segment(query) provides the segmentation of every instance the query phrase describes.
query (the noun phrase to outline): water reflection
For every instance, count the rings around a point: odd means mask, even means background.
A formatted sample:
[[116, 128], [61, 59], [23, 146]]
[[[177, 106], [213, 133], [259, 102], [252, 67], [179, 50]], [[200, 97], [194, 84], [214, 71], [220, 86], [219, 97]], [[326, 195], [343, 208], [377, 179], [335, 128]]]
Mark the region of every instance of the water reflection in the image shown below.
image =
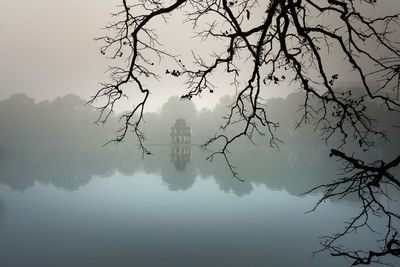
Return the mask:
[[181, 172], [185, 171], [186, 166], [189, 162], [190, 164], [191, 152], [191, 145], [187, 145], [183, 144], [180, 145], [175, 144], [171, 145], [171, 151], [170, 158], [172, 163], [174, 164], [176, 171]]
[[[316, 198], [299, 199], [284, 192], [272, 192], [263, 187], [255, 186], [251, 195], [241, 198], [234, 195], [221, 193], [212, 180], [200, 180], [188, 191], [172, 192], [159, 182], [159, 175], [148, 175], [138, 171], [135, 175], [125, 176], [118, 173], [106, 179], [96, 179], [83, 188], [72, 192], [61, 191], [51, 186], [45, 186], [37, 183], [22, 194], [0, 185], [0, 192], [6, 196], [10, 213], [8, 224], [0, 226], [0, 254], [3, 266], [156, 266], [238, 266], [341, 266], [342, 260], [319, 256], [311, 261], [312, 251], [318, 248], [317, 235], [327, 229], [335, 229], [332, 224], [338, 220], [336, 213], [339, 209], [344, 213], [342, 207], [334, 207], [318, 215], [305, 215], [304, 212]], [[168, 164], [173, 171], [175, 166]]]
[[270, 151], [255, 147], [241, 147], [236, 149], [240, 152], [233, 150], [232, 159], [246, 182], [240, 182], [232, 178], [225, 162], [218, 158], [211, 162], [205, 160], [208, 152], [202, 152], [195, 146], [191, 145], [151, 146], [152, 155], [142, 159], [135, 146], [109, 146], [103, 147], [85, 143], [27, 143], [1, 145], [0, 176], [0, 183], [7, 185], [16, 190], [24, 190], [32, 186], [37, 182], [44, 184], [52, 184], [57, 187], [71, 191], [75, 190], [88, 183], [94, 176], [107, 177], [118, 171], [126, 175], [132, 175], [142, 170], [149, 174], [160, 173], [163, 182], [171, 190], [185, 190], [189, 188], [195, 183], [196, 177], [200, 179], [213, 179], [223, 192], [233, 192], [240, 197], [251, 192], [254, 184], [262, 184], [271, 189], [284, 190], [297, 195], [305, 191], [309, 186], [328, 181], [333, 177], [325, 173], [335, 173], [336, 167], [329, 159], [325, 149], [315, 146], [291, 146], [290, 150]]

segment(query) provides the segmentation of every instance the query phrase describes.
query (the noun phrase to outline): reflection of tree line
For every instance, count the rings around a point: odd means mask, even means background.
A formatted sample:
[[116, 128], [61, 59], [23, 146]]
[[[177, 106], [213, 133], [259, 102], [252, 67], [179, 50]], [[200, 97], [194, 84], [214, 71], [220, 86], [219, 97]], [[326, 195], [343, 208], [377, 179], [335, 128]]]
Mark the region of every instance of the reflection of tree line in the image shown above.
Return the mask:
[[23, 190], [33, 185], [35, 181], [45, 184], [52, 184], [67, 190], [74, 190], [88, 183], [95, 176], [107, 177], [118, 171], [126, 175], [132, 175], [137, 172], [143, 171], [150, 174], [159, 174], [170, 190], [186, 190], [194, 184], [196, 179], [214, 179], [220, 189], [226, 192], [231, 191], [238, 195], [248, 194], [252, 189], [252, 184], [263, 184], [270, 188], [280, 190], [284, 189], [293, 194], [298, 194], [306, 190], [311, 185], [319, 184], [322, 180], [332, 178], [325, 175], [327, 168], [334, 170], [329, 161], [324, 157], [325, 151], [314, 151], [309, 148], [296, 148], [289, 152], [266, 152], [259, 149], [255, 152], [251, 149], [241, 148], [241, 160], [237, 162], [245, 182], [239, 182], [231, 177], [225, 164], [217, 159], [211, 163], [205, 160], [207, 154], [194, 147], [188, 146], [184, 149], [190, 149], [191, 158], [175, 157], [171, 151], [174, 147], [166, 146], [151, 146], [153, 155], [143, 160], [136, 152], [136, 147], [120, 146], [98, 147], [89, 148], [78, 144], [35, 144], [19, 146], [10, 144], [2, 149], [8, 154], [0, 162], [0, 182], [18, 190]]
[[[196, 180], [213, 178], [221, 190], [241, 195], [251, 193], [253, 184], [262, 184], [272, 189], [285, 190], [293, 194], [300, 194], [313, 186], [331, 180], [337, 171], [337, 166], [330, 161], [325, 146], [320, 146], [319, 139], [311, 139], [310, 129], [302, 129], [296, 132], [291, 132], [294, 122], [285, 117], [286, 113], [277, 113], [278, 120], [282, 120], [281, 135], [288, 139], [287, 144], [283, 144], [280, 151], [270, 150], [260, 147], [241, 145], [232, 148], [231, 156], [245, 182], [241, 182], [232, 178], [224, 162], [217, 158], [211, 163], [206, 161], [207, 152], [200, 152], [196, 146], [179, 147], [163, 146], [150, 146], [153, 155], [143, 160], [130, 140], [118, 145], [100, 146], [114, 135], [110, 128], [117, 129], [117, 123], [112, 116], [109, 127], [96, 127], [92, 125], [97, 113], [84, 105], [84, 101], [74, 96], [67, 96], [54, 101], [35, 104], [33, 100], [23, 95], [17, 95], [0, 103], [0, 182], [18, 190], [23, 190], [33, 185], [35, 181], [45, 184], [51, 184], [69, 190], [74, 190], [87, 183], [95, 176], [107, 177], [113, 174], [116, 170], [126, 175], [131, 175], [140, 171], [161, 175], [163, 181], [170, 190], [186, 190], [192, 186]], [[163, 106], [160, 114], [145, 114], [147, 123], [144, 130], [151, 143], [165, 144], [170, 142], [169, 130], [176, 118], [185, 118], [193, 130], [192, 143], [201, 143], [215, 132], [230, 98], [225, 96], [214, 110], [203, 110], [197, 113], [192, 102], [186, 101], [178, 104], [179, 98], [173, 97]], [[277, 99], [269, 101], [272, 116], [283, 105], [290, 107], [294, 104], [297, 95], [290, 95], [287, 100]], [[291, 105], [285, 105], [286, 100]], [[390, 144], [386, 147], [396, 147]]]

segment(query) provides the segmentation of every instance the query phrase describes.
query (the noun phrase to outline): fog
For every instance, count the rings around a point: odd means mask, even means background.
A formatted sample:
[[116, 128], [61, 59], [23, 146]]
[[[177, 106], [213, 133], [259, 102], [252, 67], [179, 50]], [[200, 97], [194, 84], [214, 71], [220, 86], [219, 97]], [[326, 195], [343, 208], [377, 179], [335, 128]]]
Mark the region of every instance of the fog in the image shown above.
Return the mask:
[[[232, 101], [231, 96], [222, 97], [214, 109], [197, 110], [191, 101], [183, 101], [177, 96], [172, 97], [161, 107], [160, 112], [146, 113], [143, 131], [147, 138], [146, 144], [152, 155], [142, 157], [133, 134], [120, 144], [105, 143], [115, 137], [115, 132], [120, 126], [117, 114], [113, 114], [106, 125], [95, 125], [98, 112], [86, 104], [85, 100], [71, 94], [48, 101], [37, 101], [23, 94], [17, 94], [0, 102], [0, 233], [3, 237], [0, 243], [2, 262], [7, 266], [84, 266], [88, 265], [97, 266], [200, 266], [217, 264], [229, 266], [262, 266], [270, 264], [277, 266], [340, 266], [344, 264], [343, 259], [335, 258], [323, 253], [311, 258], [313, 251], [318, 249], [318, 236], [341, 229], [342, 222], [354, 215], [360, 203], [357, 198], [334, 199], [312, 214], [306, 214], [316, 202], [321, 192], [317, 191], [312, 195], [301, 194], [315, 186], [332, 181], [342, 164], [329, 158], [329, 150], [311, 126], [294, 131], [296, 117], [288, 116], [301, 100], [300, 94], [292, 94], [285, 98], [269, 99], [266, 104], [272, 118], [282, 122], [276, 132], [284, 142], [277, 149], [269, 148], [266, 138], [257, 137], [254, 145], [243, 140], [231, 148], [231, 161], [238, 169], [243, 182], [232, 176], [225, 161], [220, 157], [210, 162], [205, 159], [211, 152], [199, 150], [199, 146], [219, 129], [221, 118], [227, 111], [226, 106]], [[185, 120], [192, 133], [192, 144], [172, 145], [170, 131], [177, 118]], [[363, 157], [367, 160], [389, 157], [399, 145], [396, 138], [393, 143], [384, 143]], [[345, 243], [359, 247], [374, 245], [370, 234], [357, 236]], [[385, 227], [384, 221], [374, 220], [376, 227]], [[387, 116], [382, 109], [375, 107], [374, 113]], [[362, 156], [364, 151], [356, 147], [349, 148]], [[380, 124], [391, 134], [391, 125]], [[288, 112], [280, 112], [283, 106]], [[229, 253], [237, 249], [240, 253]]]
[[[113, 20], [109, 15], [118, 10], [119, 1], [72, 0], [67, 2], [58, 0], [12, 1], [0, 0], [0, 34], [2, 38], [0, 45], [0, 76], [1, 83], [0, 99], [5, 99], [16, 93], [24, 93], [33, 97], [39, 101], [44, 100], [52, 100], [60, 96], [72, 93], [86, 99], [93, 95], [100, 87], [101, 82], [107, 81], [107, 66], [113, 65], [112, 60], [103, 57], [99, 50], [101, 43], [94, 40], [96, 37], [103, 36], [106, 32], [103, 27]], [[175, 16], [167, 26], [160, 22], [160, 39], [174, 53], [179, 55], [188, 63], [193, 61], [191, 50], [195, 48], [200, 53], [210, 46], [192, 37], [190, 24], [184, 24], [181, 16]], [[185, 88], [181, 79], [170, 79], [163, 74], [168, 66], [169, 62], [164, 62], [159, 67], [162, 80], [158, 81], [146, 81], [146, 86], [152, 89], [152, 93], [146, 107], [148, 111], [158, 111], [163, 103], [171, 96], [185, 94]], [[218, 99], [226, 94], [234, 95], [234, 90], [225, 84], [229, 76], [221, 75], [213, 75], [217, 86], [214, 94], [204, 94], [199, 98], [193, 99], [198, 109], [205, 107], [212, 108], [218, 103]], [[341, 81], [345, 83], [353, 83], [352, 76], [342, 68], [343, 63], [341, 58], [334, 55], [330, 58], [329, 68], [341, 72]], [[270, 86], [263, 97], [284, 97], [298, 89], [288, 84], [284, 86]], [[378, 7], [369, 9], [369, 13], [382, 14], [398, 9], [398, 1], [380, 1]], [[120, 112], [131, 107], [131, 102], [127, 101], [116, 108]], [[134, 94], [130, 97], [135, 98]]]
[[[119, 127], [118, 114], [112, 114], [106, 125], [94, 123], [98, 116], [98, 112], [87, 105], [85, 101], [74, 95], [67, 95], [51, 101], [36, 102], [31, 98], [23, 94], [18, 94], [0, 102], [0, 124], [2, 128], [0, 135], [0, 182], [18, 190], [24, 190], [38, 182], [45, 184], [49, 183], [67, 190], [75, 190], [86, 184], [95, 176], [107, 177], [118, 171], [128, 175], [141, 171], [148, 173], [158, 173], [170, 190], [184, 190], [190, 188], [198, 176], [202, 179], [214, 178], [222, 191], [232, 191], [239, 195], [248, 194], [252, 189], [252, 184], [264, 184], [269, 188], [283, 190], [295, 195], [299, 195], [311, 187], [332, 180], [340, 165], [333, 162], [328, 158], [329, 148], [311, 126], [295, 130], [297, 118], [286, 114], [294, 114], [302, 99], [300, 94], [291, 94], [286, 99], [280, 98], [271, 99], [266, 102], [267, 109], [272, 119], [281, 123], [275, 134], [284, 142], [277, 148], [269, 147], [268, 136], [255, 136], [255, 145], [245, 140], [232, 146], [230, 157], [239, 170], [240, 176], [246, 179], [244, 183], [237, 181], [232, 177], [227, 165], [221, 157], [211, 162], [205, 159], [212, 152], [200, 150], [199, 146], [204, 143], [219, 130], [222, 119], [232, 98], [228, 96], [222, 97], [214, 109], [204, 109], [197, 111], [193, 103], [175, 96], [170, 98], [162, 107], [160, 113], [145, 113], [144, 117], [146, 122], [142, 128], [147, 140], [146, 145], [152, 154], [143, 156], [138, 149], [134, 134], [130, 134], [124, 142], [105, 144], [114, 138]], [[173, 157], [174, 148], [171, 144], [170, 129], [179, 118], [185, 119], [192, 132], [192, 142], [188, 147], [191, 152], [189, 158], [185, 160]], [[383, 142], [369, 153], [365, 153], [354, 145], [346, 147], [368, 160], [379, 158], [389, 158], [396, 152], [395, 148], [398, 144], [398, 139], [392, 138], [393, 142]], [[381, 127], [391, 136], [396, 136], [396, 129], [382, 123]], [[388, 118], [390, 114], [376, 107], [373, 113]], [[332, 145], [339, 141], [333, 137], [329, 140]], [[398, 118], [393, 118], [392, 123], [400, 122]], [[285, 107], [287, 112], [281, 112], [281, 107]], [[216, 146], [210, 149], [220, 149]]]

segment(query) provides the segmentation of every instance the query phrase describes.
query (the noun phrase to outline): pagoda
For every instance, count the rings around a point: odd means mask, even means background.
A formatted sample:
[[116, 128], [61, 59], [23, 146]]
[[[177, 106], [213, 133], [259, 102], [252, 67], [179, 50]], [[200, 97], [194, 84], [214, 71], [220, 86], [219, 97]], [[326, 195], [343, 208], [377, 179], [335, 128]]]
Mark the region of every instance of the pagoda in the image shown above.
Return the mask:
[[177, 171], [184, 171], [186, 166], [190, 162], [191, 154], [191, 129], [186, 123], [185, 119], [177, 119], [173, 127], [171, 127], [171, 156], [170, 154], [171, 162], [174, 164]]
[[183, 119], [177, 119], [175, 123], [171, 128], [171, 144], [177, 145], [182, 144], [191, 144], [191, 128], [187, 125], [185, 120]]

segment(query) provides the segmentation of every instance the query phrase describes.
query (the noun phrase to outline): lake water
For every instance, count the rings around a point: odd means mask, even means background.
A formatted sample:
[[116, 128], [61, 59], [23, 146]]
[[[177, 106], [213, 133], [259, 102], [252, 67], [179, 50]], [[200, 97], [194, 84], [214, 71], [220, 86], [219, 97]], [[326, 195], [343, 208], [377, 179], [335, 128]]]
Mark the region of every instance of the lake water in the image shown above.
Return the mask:
[[[231, 155], [245, 181], [241, 182], [231, 176], [225, 163], [217, 160], [211, 163], [204, 160], [206, 155], [193, 146], [177, 153], [171, 146], [151, 147], [153, 154], [144, 160], [133, 149], [117, 147], [94, 147], [72, 144], [39, 144], [23, 145], [15, 144], [0, 150], [0, 266], [13, 266], [350, 266], [342, 258], [332, 257], [324, 252], [313, 256], [313, 251], [320, 249], [319, 236], [342, 230], [344, 221], [357, 213], [359, 204], [354, 200], [327, 202], [314, 213], [307, 213], [318, 199], [320, 195], [299, 196], [306, 190], [335, 177], [335, 166], [328, 160], [326, 151], [316, 148], [301, 148], [288, 152], [266, 152], [243, 151]], [[348, 240], [350, 245], [369, 245], [370, 236], [362, 236], [356, 240]]]

